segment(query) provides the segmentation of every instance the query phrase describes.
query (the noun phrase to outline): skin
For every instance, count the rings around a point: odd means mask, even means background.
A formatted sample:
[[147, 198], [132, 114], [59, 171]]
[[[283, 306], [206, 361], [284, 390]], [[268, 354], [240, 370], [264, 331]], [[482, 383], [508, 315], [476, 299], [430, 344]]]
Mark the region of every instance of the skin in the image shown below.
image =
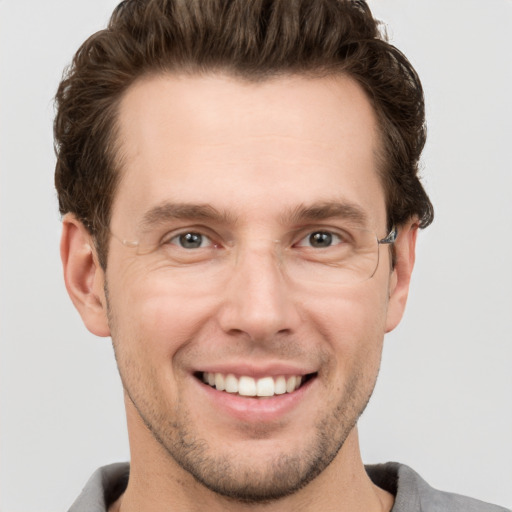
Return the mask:
[[[327, 282], [319, 285], [290, 278], [276, 253], [276, 239], [284, 244], [290, 231], [338, 225], [339, 217], [297, 221], [288, 214], [298, 207], [331, 203], [355, 205], [364, 215], [364, 226], [381, 238], [387, 235], [384, 191], [377, 170], [379, 142], [374, 112], [362, 89], [348, 77], [308, 78], [294, 75], [253, 84], [223, 75], [184, 76], [167, 75], [142, 79], [129, 89], [120, 106], [119, 152], [123, 162], [122, 178], [114, 199], [107, 270], [100, 267], [87, 230], [71, 215], [65, 216], [61, 248], [66, 286], [88, 329], [99, 336], [111, 336], [124, 388], [131, 453], [131, 471], [128, 489], [110, 510], [216, 510], [390, 511], [394, 498], [371, 483], [361, 462], [356, 423], [372, 392], [378, 372], [384, 335], [397, 325], [404, 311], [413, 264], [417, 225], [414, 220], [399, 228], [395, 267], [391, 269], [389, 248], [380, 246], [378, 268], [370, 279], [342, 286]], [[141, 220], [150, 209], [165, 204], [207, 205], [225, 214], [215, 219], [184, 218], [174, 222], [174, 227], [205, 229], [221, 248], [236, 247], [233, 269], [219, 273], [206, 264], [170, 268], [154, 255], [143, 255], [119, 241], [142, 239]], [[240, 402], [201, 383], [195, 376], [198, 371], [225, 371], [254, 376], [284, 371], [315, 375], [286, 408], [279, 400], [245, 399], [242, 413], [235, 411]]]

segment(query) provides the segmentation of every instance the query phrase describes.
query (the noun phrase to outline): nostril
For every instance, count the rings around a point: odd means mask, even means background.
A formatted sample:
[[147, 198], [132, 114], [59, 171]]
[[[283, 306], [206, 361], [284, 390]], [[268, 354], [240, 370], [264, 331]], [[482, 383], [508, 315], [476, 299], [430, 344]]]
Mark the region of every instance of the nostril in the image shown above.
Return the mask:
[[230, 335], [238, 337], [245, 334], [243, 330], [237, 328], [233, 328], [229, 330], [228, 333]]

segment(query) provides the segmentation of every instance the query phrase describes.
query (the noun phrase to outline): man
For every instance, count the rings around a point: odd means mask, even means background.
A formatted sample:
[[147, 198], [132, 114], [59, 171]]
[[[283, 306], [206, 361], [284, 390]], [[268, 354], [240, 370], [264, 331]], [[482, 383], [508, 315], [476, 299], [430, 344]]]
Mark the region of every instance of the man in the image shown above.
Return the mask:
[[83, 44], [58, 92], [55, 131], [58, 157], [56, 179], [63, 224], [61, 251], [67, 289], [87, 328], [97, 336], [111, 336], [124, 389], [132, 463], [103, 468], [96, 473], [70, 510], [339, 510], [344, 511], [505, 510], [469, 499], [432, 490], [412, 469], [395, 464], [364, 468], [361, 461], [356, 424], [372, 393], [378, 371], [384, 334], [398, 325], [404, 309], [413, 265], [417, 230], [432, 222], [432, 206], [417, 177], [417, 166], [425, 138], [423, 98], [419, 78], [404, 56], [382, 39], [366, 3], [350, 1], [125, 1], [116, 10], [108, 27]]

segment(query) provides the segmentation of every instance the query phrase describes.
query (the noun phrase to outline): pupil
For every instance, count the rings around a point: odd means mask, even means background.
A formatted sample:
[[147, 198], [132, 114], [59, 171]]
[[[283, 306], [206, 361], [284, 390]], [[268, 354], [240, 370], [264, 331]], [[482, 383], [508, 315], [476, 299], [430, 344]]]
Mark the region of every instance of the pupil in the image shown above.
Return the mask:
[[331, 245], [332, 243], [332, 236], [330, 233], [324, 232], [317, 232], [310, 235], [310, 242], [313, 247], [327, 247]]
[[198, 248], [201, 246], [202, 240], [202, 235], [195, 233], [186, 233], [179, 236], [180, 244], [185, 248]]

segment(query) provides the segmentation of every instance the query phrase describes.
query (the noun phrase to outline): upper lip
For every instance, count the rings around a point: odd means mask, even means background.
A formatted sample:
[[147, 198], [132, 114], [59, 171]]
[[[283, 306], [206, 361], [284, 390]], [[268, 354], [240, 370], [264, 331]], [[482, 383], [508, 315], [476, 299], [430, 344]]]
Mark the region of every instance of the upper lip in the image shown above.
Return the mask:
[[222, 364], [210, 364], [196, 369], [193, 373], [211, 373], [232, 374], [238, 377], [243, 376], [248, 376], [254, 378], [288, 376], [304, 376], [316, 372], [316, 369], [287, 363], [275, 363], [263, 365], [256, 365], [245, 363], [235, 364], [231, 363], [229, 364], [226, 363]]

